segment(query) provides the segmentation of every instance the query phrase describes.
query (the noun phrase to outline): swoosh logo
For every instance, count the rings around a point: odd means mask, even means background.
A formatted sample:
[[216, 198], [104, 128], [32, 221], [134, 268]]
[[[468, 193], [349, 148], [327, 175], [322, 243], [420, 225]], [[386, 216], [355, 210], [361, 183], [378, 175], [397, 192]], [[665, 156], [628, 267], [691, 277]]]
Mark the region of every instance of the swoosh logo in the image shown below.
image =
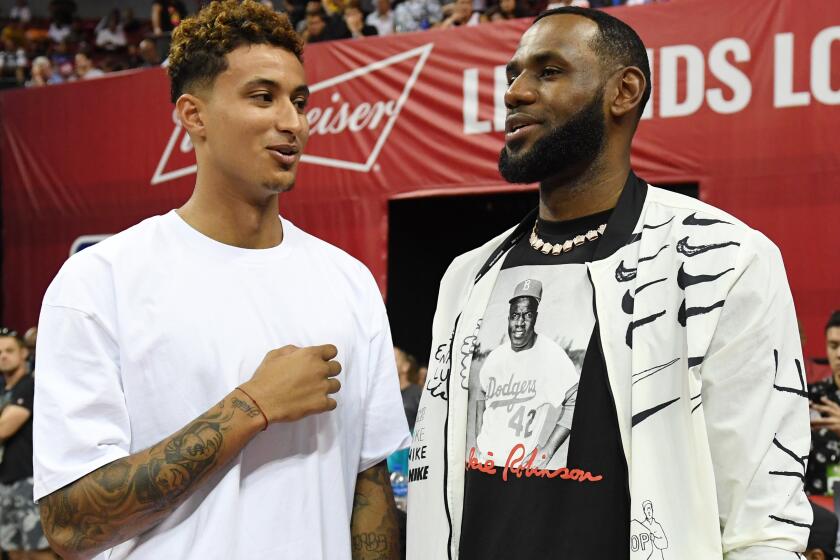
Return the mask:
[[642, 231], [635, 233], [633, 233], [627, 244], [631, 244], [640, 240], [645, 230], [649, 230], [656, 229], [660, 228], [672, 222], [674, 218], [674, 215], [668, 220], [662, 224], [652, 225], [643, 225]]
[[704, 307], [694, 307], [686, 308], [686, 302], [684, 299], [678, 311], [678, 321], [681, 326], [685, 327], [688, 318], [708, 313], [724, 305], [725, 300], [718, 301], [710, 306]]
[[[629, 288], [623, 297], [621, 306], [623, 311], [627, 314], [632, 314], [634, 307], [634, 297], [635, 296], [631, 295]], [[655, 280], [645, 284], [637, 288], [634, 293], [636, 295], [644, 289], [652, 285], [662, 282], [666, 281], [666, 278], [660, 278], [662, 279]]]
[[625, 268], [623, 259], [619, 264], [615, 272], [615, 277], [618, 282], [624, 282], [632, 280], [636, 277], [637, 269], [635, 268]]
[[667, 401], [643, 411], [633, 415], [632, 420], [632, 427], [634, 427], [644, 420], [660, 411], [665, 408], [678, 401], [679, 397], [668, 401]]
[[665, 309], [663, 311], [656, 313], [635, 321], [631, 321], [628, 326], [626, 333], [626, 343], [628, 347], [632, 348], [633, 342], [633, 333], [636, 328], [651, 323], [666, 313]]
[[684, 290], [690, 286], [713, 281], [734, 270], [734, 268], [730, 268], [714, 275], [706, 275], [702, 274], [698, 275], [693, 275], [684, 271], [684, 263], [682, 263], [678, 271], [677, 278], [677, 283], [680, 288]]
[[731, 223], [722, 220], [712, 219], [696, 218], [696, 212], [688, 216], [682, 221], [683, 225], [694, 226], [707, 226], [719, 223], [724, 224], [732, 225]]
[[687, 236], [677, 242], [677, 252], [686, 256], [691, 257], [713, 250], [731, 246], [740, 246], [740, 243], [732, 241], [717, 244], [713, 244], [693, 246], [688, 241], [688, 236]]

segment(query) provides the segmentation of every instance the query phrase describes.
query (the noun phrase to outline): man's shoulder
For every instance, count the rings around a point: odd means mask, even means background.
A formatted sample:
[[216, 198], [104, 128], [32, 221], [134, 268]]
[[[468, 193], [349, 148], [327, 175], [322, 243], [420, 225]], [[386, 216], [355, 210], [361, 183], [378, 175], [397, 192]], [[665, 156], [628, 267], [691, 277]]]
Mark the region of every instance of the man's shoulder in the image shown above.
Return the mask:
[[153, 233], [160, 225], [163, 216], [157, 216], [147, 219], [127, 229], [106, 238], [70, 256], [62, 265], [48, 289], [44, 299], [45, 303], [61, 304], [56, 299], [61, 299], [60, 294], [71, 285], [98, 285], [113, 277], [114, 269], [121, 261], [137, 262], [139, 256], [145, 252], [153, 241]]
[[[691, 254], [693, 244], [697, 242], [691, 240], [706, 238], [712, 243], [723, 242], [739, 247], [739, 259], [746, 263], [756, 256], [777, 258], [780, 253], [778, 247], [765, 235], [726, 211], [694, 198], [655, 187], [649, 187], [646, 204], [649, 208], [656, 207], [663, 211], [658, 218], [666, 218], [677, 222], [671, 230], [683, 246], [682, 250]], [[644, 223], [644, 228], [659, 224]]]
[[444, 276], [444, 281], [451, 280], [473, 271], [477, 272], [479, 267], [483, 264], [493, 251], [513, 230], [515, 226], [492, 238], [482, 245], [464, 253], [456, 257], [449, 266]]
[[371, 276], [370, 270], [361, 261], [340, 248], [307, 232], [283, 217], [283, 225], [287, 233], [294, 236], [294, 243], [304, 250], [307, 258], [318, 259], [346, 270], [353, 274], [358, 274], [364, 276]]

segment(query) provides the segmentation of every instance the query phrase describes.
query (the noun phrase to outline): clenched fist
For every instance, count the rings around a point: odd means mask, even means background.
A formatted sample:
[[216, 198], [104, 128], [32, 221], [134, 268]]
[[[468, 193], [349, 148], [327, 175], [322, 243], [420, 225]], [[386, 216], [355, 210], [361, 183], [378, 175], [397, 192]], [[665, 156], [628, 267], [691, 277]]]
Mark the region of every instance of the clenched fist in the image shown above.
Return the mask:
[[335, 346], [328, 344], [324, 345], [300, 348], [290, 345], [268, 352], [251, 379], [241, 386], [262, 410], [270, 423], [295, 421], [307, 416], [335, 409], [338, 403], [329, 396], [338, 392], [341, 386], [340, 382], [335, 378], [341, 371], [341, 365], [333, 359], [338, 354]]

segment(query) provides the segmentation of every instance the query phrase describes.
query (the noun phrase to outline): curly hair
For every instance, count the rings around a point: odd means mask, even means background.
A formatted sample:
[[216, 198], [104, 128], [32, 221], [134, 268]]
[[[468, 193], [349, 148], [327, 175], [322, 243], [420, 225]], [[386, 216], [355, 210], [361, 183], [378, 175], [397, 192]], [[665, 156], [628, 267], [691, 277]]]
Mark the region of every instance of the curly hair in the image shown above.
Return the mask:
[[303, 45], [285, 14], [278, 13], [253, 0], [217, 0], [209, 4], [195, 16], [184, 19], [174, 31], [169, 56], [168, 72], [171, 83], [171, 99], [173, 103], [186, 91], [211, 85], [217, 76], [228, 68], [226, 55], [240, 46], [252, 44], [269, 44], [289, 51], [302, 61]]

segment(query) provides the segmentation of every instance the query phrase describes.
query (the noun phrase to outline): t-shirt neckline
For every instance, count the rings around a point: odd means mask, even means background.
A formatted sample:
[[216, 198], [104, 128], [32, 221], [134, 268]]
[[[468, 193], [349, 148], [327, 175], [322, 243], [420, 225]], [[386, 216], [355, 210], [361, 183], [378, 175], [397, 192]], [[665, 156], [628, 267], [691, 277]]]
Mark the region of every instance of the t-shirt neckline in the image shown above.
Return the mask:
[[284, 257], [290, 253], [297, 244], [298, 232], [292, 223], [278, 215], [283, 231], [283, 238], [280, 243], [272, 247], [260, 249], [243, 248], [223, 243], [212, 238], [200, 232], [189, 224], [173, 209], [163, 217], [191, 247], [194, 250], [210, 258], [234, 259], [238, 262], [245, 262], [255, 264], [274, 262], [278, 258]]

